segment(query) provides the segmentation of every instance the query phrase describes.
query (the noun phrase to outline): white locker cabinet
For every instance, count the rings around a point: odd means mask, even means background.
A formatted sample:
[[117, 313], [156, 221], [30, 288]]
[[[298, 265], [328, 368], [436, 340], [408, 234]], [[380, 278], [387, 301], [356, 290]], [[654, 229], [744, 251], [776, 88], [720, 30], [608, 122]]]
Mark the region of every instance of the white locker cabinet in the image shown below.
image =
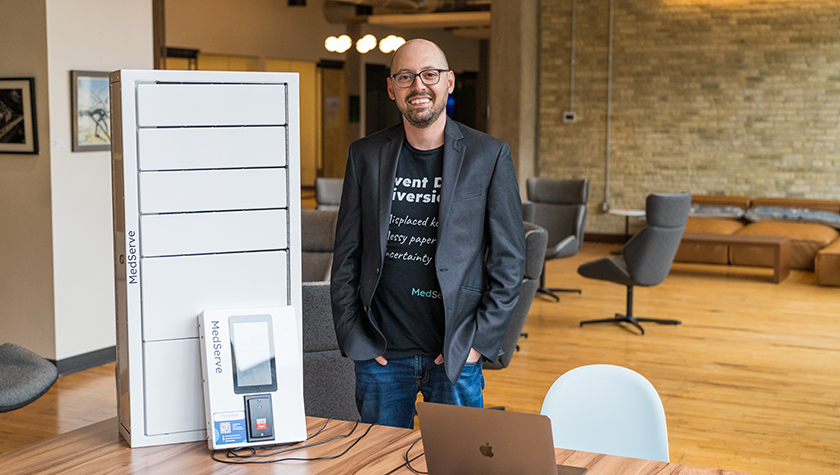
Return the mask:
[[144, 171], [199, 169], [227, 169], [247, 167], [286, 167], [286, 131], [284, 127], [226, 127], [224, 128], [145, 128], [138, 130], [138, 148], [143, 150], [142, 156], [138, 157], [139, 168]]
[[[145, 321], [142, 334], [147, 342], [199, 337], [195, 317], [206, 308], [222, 309], [235, 307], [236, 302], [249, 302], [256, 307], [286, 306], [287, 299], [286, 278], [287, 257], [284, 251], [271, 252], [239, 253], [144, 259], [144, 277], [141, 282], [144, 312], [160, 317]], [[172, 286], [171, 282], [184, 282], [190, 285]]]
[[[168, 433], [179, 433], [200, 432], [204, 425], [204, 405], [195, 403], [203, 400], [201, 372], [195, 373], [195, 366], [200, 364], [200, 347], [198, 338], [167, 341], [151, 341], [144, 344], [145, 390], [144, 394], [146, 407], [155, 409], [147, 411], [146, 430], [148, 436], [164, 436]], [[179, 398], [173, 398], [172, 394], [178, 394]]]
[[[285, 84], [243, 84], [231, 83], [185, 84], [158, 84], [139, 84], [137, 88], [138, 116], [138, 125], [155, 127], [168, 126], [211, 126], [274, 125], [286, 123], [286, 107], [272, 107], [268, 105], [281, 104], [285, 101]], [[265, 107], [243, 107], [244, 104], [265, 105]]]
[[[302, 346], [300, 306], [299, 85], [296, 73], [123, 70], [110, 73], [117, 336], [117, 380], [120, 432], [133, 448], [206, 439], [197, 318], [203, 310], [294, 306], [296, 318], [291, 336]], [[284, 388], [302, 393], [301, 357], [294, 357], [283, 370]]]
[[286, 210], [250, 210], [233, 212], [160, 214], [142, 215], [140, 221], [143, 234], [140, 240], [142, 247], [142, 257], [153, 257], [245, 251], [260, 251], [286, 248]]
[[286, 205], [286, 192], [275, 184], [285, 182], [285, 169], [241, 169], [239, 170], [196, 170], [160, 172], [140, 172], [140, 212], [146, 214], [213, 211], [226, 211], [250, 209], [284, 209]]

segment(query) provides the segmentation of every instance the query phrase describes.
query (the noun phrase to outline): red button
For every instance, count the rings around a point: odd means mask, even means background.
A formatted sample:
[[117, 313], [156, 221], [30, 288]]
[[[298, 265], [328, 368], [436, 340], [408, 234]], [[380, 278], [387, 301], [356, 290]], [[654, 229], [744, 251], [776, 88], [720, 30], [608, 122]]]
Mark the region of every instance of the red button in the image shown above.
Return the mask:
[[257, 420], [256, 429], [259, 430], [267, 429], [267, 422], [266, 418], [260, 418], [258, 419]]

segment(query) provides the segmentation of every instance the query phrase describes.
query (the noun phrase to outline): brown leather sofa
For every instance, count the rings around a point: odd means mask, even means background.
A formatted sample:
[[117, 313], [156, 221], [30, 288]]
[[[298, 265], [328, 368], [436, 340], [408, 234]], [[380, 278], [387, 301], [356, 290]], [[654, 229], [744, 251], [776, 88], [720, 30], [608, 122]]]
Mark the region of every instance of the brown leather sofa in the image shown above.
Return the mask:
[[[687, 222], [686, 232], [753, 235], [786, 236], [791, 238], [791, 254], [790, 269], [815, 270], [816, 284], [840, 286], [840, 232], [836, 229], [837, 223], [822, 224], [795, 214], [808, 209], [805, 213], [822, 212], [840, 214], [840, 201], [778, 198], [751, 198], [740, 196], [715, 196], [693, 195], [692, 215]], [[675, 260], [679, 262], [690, 262], [768, 267], [773, 267], [773, 257], [766, 249], [747, 245], [734, 245], [701, 243], [691, 244], [685, 243], [680, 246]], [[767, 210], [788, 210], [787, 217], [778, 218], [761, 213]], [[796, 219], [790, 219], [790, 213], [794, 213]]]

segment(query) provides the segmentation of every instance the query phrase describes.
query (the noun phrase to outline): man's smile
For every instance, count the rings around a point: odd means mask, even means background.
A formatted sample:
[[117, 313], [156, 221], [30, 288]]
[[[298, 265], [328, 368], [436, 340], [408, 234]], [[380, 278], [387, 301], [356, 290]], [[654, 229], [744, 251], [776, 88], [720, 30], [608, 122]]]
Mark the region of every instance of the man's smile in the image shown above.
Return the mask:
[[426, 105], [432, 103], [432, 98], [424, 95], [424, 96], [413, 97], [408, 100], [408, 103], [415, 106], [421, 106]]

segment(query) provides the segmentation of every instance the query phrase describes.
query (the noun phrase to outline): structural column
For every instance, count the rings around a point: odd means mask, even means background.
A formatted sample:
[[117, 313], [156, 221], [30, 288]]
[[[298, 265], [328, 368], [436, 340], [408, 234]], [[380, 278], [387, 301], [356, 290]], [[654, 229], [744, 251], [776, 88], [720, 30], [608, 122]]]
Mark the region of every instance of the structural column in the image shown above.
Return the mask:
[[[362, 126], [363, 120], [363, 106], [364, 102], [363, 91], [363, 66], [362, 55], [356, 51], [354, 44], [345, 54], [344, 76], [345, 88], [348, 104], [349, 114], [346, 131], [346, 145], [345, 150], [349, 149], [349, 145], [356, 140], [363, 137], [364, 131]], [[347, 24], [347, 33], [354, 42], [361, 37], [361, 23], [352, 22]]]
[[507, 142], [510, 146], [521, 190], [524, 196], [525, 180], [536, 173], [537, 133], [538, 39], [539, 32], [538, 17], [538, 0], [493, 0], [492, 9], [489, 70], [488, 119], [488, 133]]

